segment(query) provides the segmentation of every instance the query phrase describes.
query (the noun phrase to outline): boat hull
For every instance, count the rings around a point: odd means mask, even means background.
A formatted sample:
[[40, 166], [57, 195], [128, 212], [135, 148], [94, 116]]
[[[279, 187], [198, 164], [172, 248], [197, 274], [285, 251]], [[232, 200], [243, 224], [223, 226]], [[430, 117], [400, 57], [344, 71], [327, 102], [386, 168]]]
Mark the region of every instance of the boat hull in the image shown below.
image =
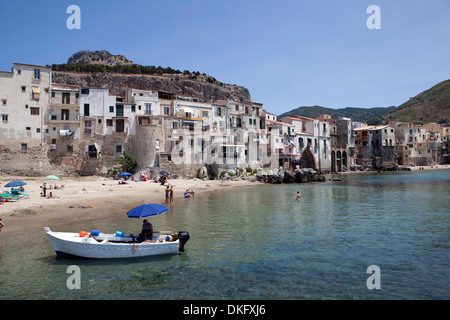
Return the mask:
[[179, 249], [179, 240], [168, 242], [166, 241], [153, 243], [149, 242], [135, 243], [116, 243], [106, 240], [100, 241], [88, 235], [82, 238], [76, 233], [57, 232], [53, 232], [48, 228], [44, 228], [48, 236], [57, 255], [62, 256], [73, 256], [86, 258], [101, 259], [128, 258], [177, 253]]

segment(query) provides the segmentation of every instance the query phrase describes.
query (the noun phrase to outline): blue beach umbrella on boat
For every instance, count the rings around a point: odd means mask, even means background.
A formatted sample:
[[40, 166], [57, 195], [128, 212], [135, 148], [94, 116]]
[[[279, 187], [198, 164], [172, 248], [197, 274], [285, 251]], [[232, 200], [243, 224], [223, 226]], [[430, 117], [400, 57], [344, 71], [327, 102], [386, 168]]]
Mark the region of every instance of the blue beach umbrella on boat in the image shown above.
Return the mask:
[[5, 185], [3, 186], [6, 187], [18, 187], [28, 184], [26, 183], [25, 182], [16, 180], [17, 181], [12, 181], [8, 183]]
[[143, 218], [145, 217], [157, 215], [162, 213], [168, 211], [168, 208], [166, 206], [158, 204], [143, 204], [127, 212], [128, 217], [133, 218]]

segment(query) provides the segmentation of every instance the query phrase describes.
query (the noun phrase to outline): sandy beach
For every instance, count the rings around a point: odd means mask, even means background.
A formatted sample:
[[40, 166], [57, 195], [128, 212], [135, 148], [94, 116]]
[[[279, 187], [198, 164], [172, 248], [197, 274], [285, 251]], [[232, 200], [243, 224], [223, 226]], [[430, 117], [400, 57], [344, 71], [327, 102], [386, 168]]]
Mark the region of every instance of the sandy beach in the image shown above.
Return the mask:
[[[2, 175], [0, 179], [0, 191], [11, 190], [3, 186], [12, 180], [19, 180], [28, 183], [24, 187], [29, 196], [14, 202], [7, 202], [0, 205], [0, 215], [5, 225], [1, 232], [2, 237], [19, 232], [26, 232], [62, 223], [74, 221], [83, 221], [96, 218], [124, 214], [135, 206], [146, 203], [156, 203], [165, 204], [165, 189], [167, 185], [163, 186], [158, 183], [141, 181], [137, 182], [130, 181], [124, 185], [119, 185], [117, 180], [100, 177], [63, 177], [59, 180], [47, 180], [47, 195], [51, 192], [55, 198], [47, 198], [41, 197], [42, 185], [45, 180], [41, 177], [23, 177]], [[191, 199], [182, 199], [187, 188], [192, 188], [195, 193], [194, 197], [201, 197], [205, 193], [260, 186], [265, 185], [259, 182], [239, 181], [227, 181], [213, 180], [203, 181], [199, 179], [185, 180], [179, 179], [169, 180], [168, 184], [174, 186], [174, 205], [182, 205], [182, 201], [187, 201]], [[65, 185], [62, 189], [49, 189], [51, 184], [53, 187], [56, 183], [58, 187]]]

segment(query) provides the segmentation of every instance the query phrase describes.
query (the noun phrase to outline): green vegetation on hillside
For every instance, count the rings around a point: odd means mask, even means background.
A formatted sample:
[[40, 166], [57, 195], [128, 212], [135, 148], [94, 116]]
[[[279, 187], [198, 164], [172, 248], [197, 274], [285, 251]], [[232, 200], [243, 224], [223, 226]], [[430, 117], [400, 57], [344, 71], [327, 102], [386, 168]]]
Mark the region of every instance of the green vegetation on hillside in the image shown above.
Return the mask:
[[400, 121], [411, 122], [420, 124], [432, 122], [443, 123], [450, 123], [450, 80], [446, 80], [419, 94], [396, 108], [381, 118], [382, 122], [395, 121]]
[[323, 114], [329, 114], [332, 118], [336, 119], [340, 117], [346, 117], [351, 118], [355, 121], [361, 121], [363, 122], [383, 115], [394, 109], [396, 107], [389, 107], [385, 108], [381, 107], [371, 108], [358, 108], [350, 107], [338, 109], [327, 108], [319, 106], [315, 106], [309, 107], [303, 106], [277, 116], [280, 120], [283, 117], [296, 115], [303, 116], [311, 118], [315, 118]]
[[79, 72], [88, 73], [92, 73], [96, 72], [103, 73], [112, 73], [135, 74], [148, 74], [152, 75], [173, 74], [181, 74], [182, 72], [178, 70], [175, 70], [170, 67], [165, 68], [161, 67], [149, 66], [144, 66], [136, 64], [126, 65], [119, 65], [109, 66], [100, 64], [82, 63], [76, 63], [74, 64], [52, 64], [52, 70], [55, 71]]
[[444, 123], [450, 123], [450, 80], [446, 80], [419, 94], [408, 101], [397, 107], [377, 108], [348, 108], [334, 109], [317, 106], [309, 107], [300, 107], [279, 115], [279, 119], [286, 116], [291, 116], [298, 115], [313, 118], [315, 118], [322, 114], [329, 114], [332, 118], [347, 117], [355, 121], [359, 121], [366, 122], [370, 125], [386, 124], [390, 121], [398, 121], [422, 124], [431, 122]]

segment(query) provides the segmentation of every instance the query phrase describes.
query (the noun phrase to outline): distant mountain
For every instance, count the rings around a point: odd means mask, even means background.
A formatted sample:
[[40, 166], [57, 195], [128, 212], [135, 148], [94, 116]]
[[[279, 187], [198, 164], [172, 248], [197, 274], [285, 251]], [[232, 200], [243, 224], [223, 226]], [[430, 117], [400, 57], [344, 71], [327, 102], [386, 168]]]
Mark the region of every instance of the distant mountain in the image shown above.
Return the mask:
[[376, 118], [386, 114], [396, 108], [394, 106], [388, 107], [362, 108], [349, 107], [337, 109], [328, 108], [319, 106], [303, 106], [282, 114], [277, 117], [280, 119], [283, 117], [296, 115], [303, 116], [311, 118], [315, 118], [323, 114], [329, 114], [332, 118], [336, 119], [340, 117], [346, 117], [350, 118], [355, 121], [359, 121], [364, 122], [374, 118]]
[[375, 120], [379, 122], [398, 121], [412, 122], [421, 124], [430, 122], [445, 123], [450, 123], [450, 80], [446, 80], [419, 94], [386, 114]]

